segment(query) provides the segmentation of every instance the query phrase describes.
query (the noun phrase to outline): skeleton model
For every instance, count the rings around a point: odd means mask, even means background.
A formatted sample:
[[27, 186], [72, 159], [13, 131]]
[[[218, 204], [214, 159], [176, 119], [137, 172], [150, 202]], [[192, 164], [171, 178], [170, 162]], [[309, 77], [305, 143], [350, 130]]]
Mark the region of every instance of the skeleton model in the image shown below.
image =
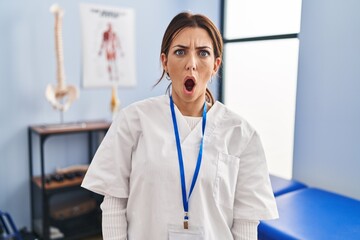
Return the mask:
[[64, 61], [63, 53], [62, 30], [62, 18], [64, 13], [62, 9], [56, 4], [51, 6], [50, 11], [54, 14], [55, 18], [55, 47], [56, 51], [57, 73], [57, 85], [55, 86], [51, 84], [48, 85], [45, 92], [45, 95], [47, 99], [55, 109], [59, 110], [64, 113], [78, 97], [78, 89], [74, 86], [70, 85], [66, 85], [65, 81], [65, 77], [63, 61]]

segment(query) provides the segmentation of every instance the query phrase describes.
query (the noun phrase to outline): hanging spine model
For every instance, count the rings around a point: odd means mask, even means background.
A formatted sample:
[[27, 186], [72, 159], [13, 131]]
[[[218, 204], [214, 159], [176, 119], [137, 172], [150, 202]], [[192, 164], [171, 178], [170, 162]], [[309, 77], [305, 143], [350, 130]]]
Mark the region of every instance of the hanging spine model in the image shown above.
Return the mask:
[[75, 86], [67, 85], [65, 81], [64, 60], [63, 50], [62, 33], [62, 19], [64, 14], [63, 10], [57, 4], [51, 5], [50, 12], [54, 13], [55, 21], [55, 46], [56, 58], [57, 76], [57, 85], [49, 84], [46, 89], [45, 94], [47, 99], [55, 109], [65, 112], [78, 97], [78, 90]]

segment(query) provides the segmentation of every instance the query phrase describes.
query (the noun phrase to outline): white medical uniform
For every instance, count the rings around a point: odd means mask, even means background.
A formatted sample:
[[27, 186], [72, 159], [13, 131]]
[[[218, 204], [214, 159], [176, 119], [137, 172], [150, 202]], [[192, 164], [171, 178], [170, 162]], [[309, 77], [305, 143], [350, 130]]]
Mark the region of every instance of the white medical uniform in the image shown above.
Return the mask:
[[[98, 149], [83, 181], [82, 186], [94, 192], [119, 198], [128, 198], [126, 213], [128, 225], [128, 240], [166, 240], [169, 236], [169, 229], [182, 228], [184, 216], [178, 158], [170, 107], [169, 96], [164, 95], [135, 103], [123, 109], [111, 126]], [[249, 220], [260, 220], [278, 218], [277, 209], [270, 183], [264, 152], [258, 134], [246, 121], [217, 101], [207, 113], [207, 118], [202, 162], [198, 178], [189, 202], [189, 228], [203, 232], [204, 239], [208, 240], [233, 239], [231, 229], [234, 219]], [[188, 194], [196, 163], [202, 134], [200, 121], [192, 131], [179, 110], [175, 106], [175, 110], [183, 155], [186, 181]]]

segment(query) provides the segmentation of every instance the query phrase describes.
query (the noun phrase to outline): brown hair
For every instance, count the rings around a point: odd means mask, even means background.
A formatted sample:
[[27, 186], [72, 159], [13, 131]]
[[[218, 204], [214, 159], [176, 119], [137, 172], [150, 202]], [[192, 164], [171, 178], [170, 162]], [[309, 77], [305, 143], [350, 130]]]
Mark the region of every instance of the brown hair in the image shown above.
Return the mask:
[[[194, 28], [198, 27], [206, 30], [210, 37], [211, 38], [214, 50], [214, 54], [215, 58], [222, 57], [223, 51], [223, 44], [222, 37], [219, 31], [213, 22], [207, 17], [203, 15], [199, 14], [194, 14], [187, 12], [181, 12], [174, 17], [169, 24], [164, 34], [162, 41], [161, 50], [161, 54], [168, 56], [170, 46], [173, 40], [178, 34], [182, 30], [187, 27]], [[206, 89], [206, 100], [214, 104], [214, 99], [209, 89]], [[162, 80], [165, 75], [165, 70], [163, 70], [162, 74], [156, 85]], [[169, 90], [170, 84], [168, 88]]]

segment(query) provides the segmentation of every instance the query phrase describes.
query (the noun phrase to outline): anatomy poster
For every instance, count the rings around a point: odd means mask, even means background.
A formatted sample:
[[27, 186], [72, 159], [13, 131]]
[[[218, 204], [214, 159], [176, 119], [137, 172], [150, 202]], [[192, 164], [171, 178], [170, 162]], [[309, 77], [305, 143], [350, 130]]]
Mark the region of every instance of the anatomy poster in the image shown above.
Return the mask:
[[113, 7], [101, 5], [87, 4], [80, 4], [81, 21], [82, 31], [83, 65], [83, 87], [100, 87], [117, 86], [130, 87], [136, 85], [135, 66], [135, 18], [134, 9]]

